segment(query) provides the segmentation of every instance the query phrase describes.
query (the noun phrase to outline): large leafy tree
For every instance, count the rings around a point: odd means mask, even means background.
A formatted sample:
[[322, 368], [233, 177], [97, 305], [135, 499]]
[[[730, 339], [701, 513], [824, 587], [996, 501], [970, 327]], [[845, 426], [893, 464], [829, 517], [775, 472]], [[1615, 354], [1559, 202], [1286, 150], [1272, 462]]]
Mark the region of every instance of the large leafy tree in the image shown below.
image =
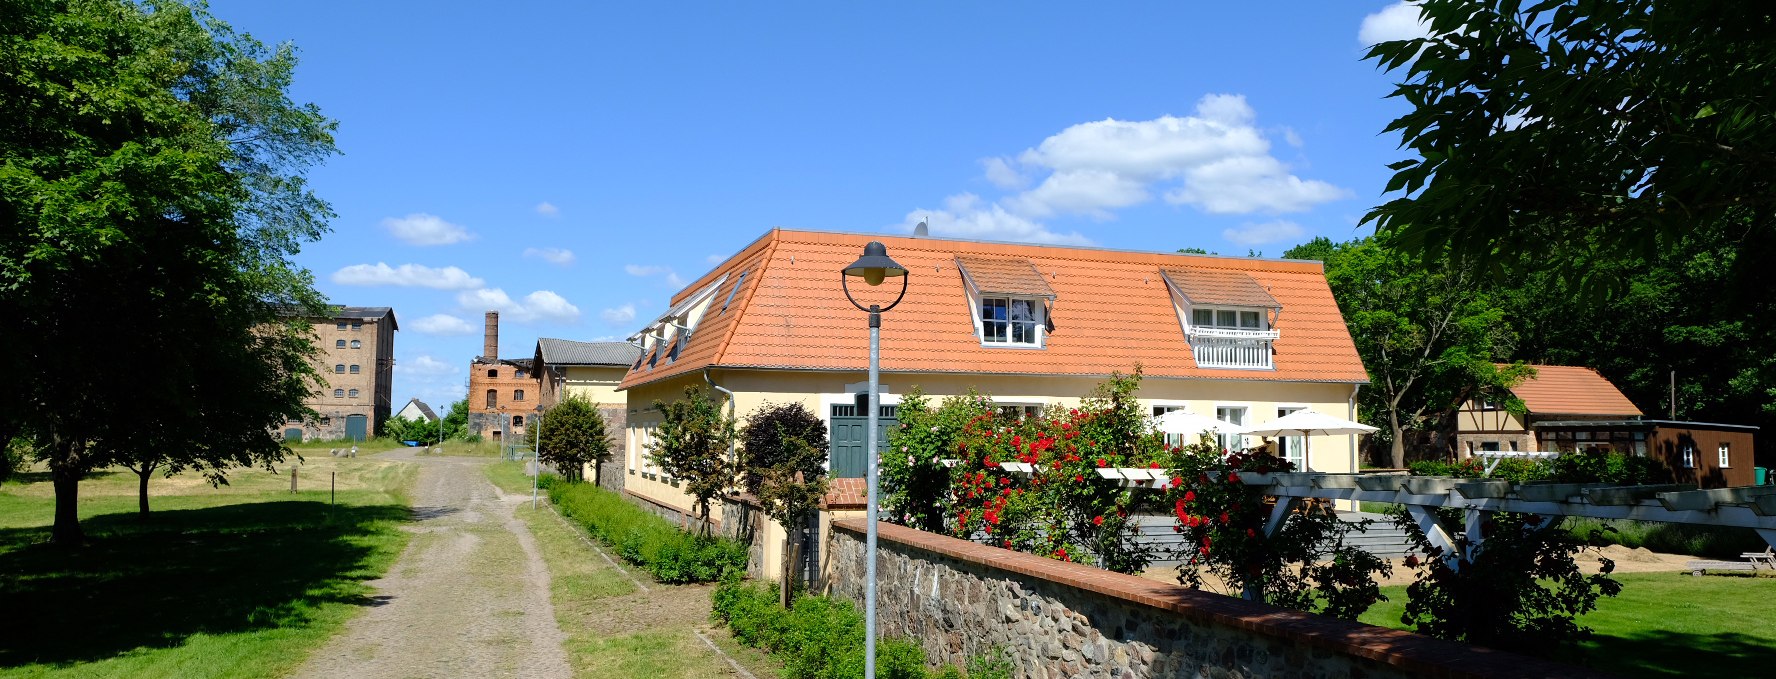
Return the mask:
[[594, 464], [608, 459], [611, 453], [610, 432], [606, 421], [596, 404], [582, 395], [570, 395], [542, 413], [537, 426], [527, 429], [538, 440], [538, 456], [544, 462], [554, 465], [566, 477], [575, 481], [583, 480], [582, 470], [585, 465]]
[[[1776, 8], [1765, 3], [1650, 0], [1593, 1], [1589, 0], [1423, 0], [1418, 6], [1431, 31], [1427, 38], [1379, 43], [1367, 56], [1402, 78], [1393, 93], [1413, 108], [1388, 126], [1417, 157], [1398, 162], [1387, 190], [1404, 192], [1366, 216], [1400, 245], [1423, 253], [1447, 250], [1460, 261], [1516, 265], [1515, 254], [1580, 251], [1579, 243], [1610, 253], [1649, 256], [1670, 248], [1692, 230], [1731, 225], [1735, 239], [1770, 233], [1776, 222], [1776, 46]], [[1761, 263], [1739, 261], [1735, 271], [1768, 282]], [[1569, 278], [1583, 278], [1594, 271], [1573, 266]]]
[[296, 61], [292, 46], [268, 48], [185, 3], [111, 0], [50, 0], [0, 4], [0, 316], [0, 368], [12, 379], [0, 405], [0, 438], [24, 437], [51, 471], [57, 499], [52, 539], [66, 544], [83, 540], [76, 515], [78, 482], [88, 470], [117, 461], [162, 459], [162, 464], [201, 470], [220, 483], [230, 467], [280, 461], [286, 451], [272, 433], [286, 418], [307, 414], [302, 402], [316, 380], [309, 317], [327, 313], [308, 273], [289, 262], [300, 246], [321, 236], [331, 211], [303, 182], [305, 168], [333, 153], [332, 124], [313, 105], [296, 105], [287, 95]]
[[1497, 363], [1509, 357], [1516, 340], [1498, 295], [1471, 268], [1428, 259], [1393, 248], [1386, 238], [1365, 238], [1339, 244], [1322, 237], [1288, 251], [1284, 257], [1324, 261], [1326, 277], [1372, 382], [1362, 390], [1359, 404], [1364, 419], [1387, 430], [1392, 467], [1404, 467], [1408, 433], [1436, 429], [1457, 406], [1480, 390], [1496, 390], [1514, 385], [1528, 374], [1523, 366], [1499, 367]]
[[790, 547], [785, 555], [788, 577], [783, 579], [783, 594], [786, 601], [799, 576], [797, 569], [810, 536], [806, 528], [809, 521], [816, 514], [828, 488], [826, 469], [828, 457], [828, 439], [826, 424], [799, 401], [779, 404], [765, 404], [750, 414], [740, 433], [741, 445], [738, 469], [742, 487], [757, 497], [764, 513], [783, 526], [790, 539]]

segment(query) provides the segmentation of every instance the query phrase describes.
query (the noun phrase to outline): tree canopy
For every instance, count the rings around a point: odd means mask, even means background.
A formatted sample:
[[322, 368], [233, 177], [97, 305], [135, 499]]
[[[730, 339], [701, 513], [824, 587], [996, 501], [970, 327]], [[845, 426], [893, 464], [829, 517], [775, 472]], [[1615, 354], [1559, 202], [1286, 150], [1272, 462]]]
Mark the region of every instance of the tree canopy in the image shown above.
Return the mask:
[[230, 467], [280, 461], [285, 451], [272, 429], [308, 413], [303, 403], [317, 379], [308, 317], [328, 315], [309, 273], [289, 261], [302, 244], [319, 238], [332, 211], [304, 183], [305, 168], [334, 153], [331, 120], [287, 97], [297, 59], [292, 46], [267, 47], [193, 6], [173, 1], [141, 4], [116, 0], [9, 3], [0, 12], [0, 310], [10, 321], [0, 327], [0, 365], [14, 381], [0, 405], [0, 437], [23, 436], [52, 472], [58, 499], [53, 539], [65, 543], [82, 540], [75, 508], [80, 475], [98, 466], [128, 459], [201, 470], [220, 483]]
[[565, 477], [576, 481], [582, 479], [582, 467], [607, 459], [611, 455], [610, 434], [607, 423], [597, 405], [581, 395], [570, 395], [545, 411], [537, 421], [537, 426], [526, 428], [538, 438], [538, 456], [544, 462], [554, 465]]
[[722, 412], [721, 405], [710, 398], [703, 389], [693, 386], [685, 389], [684, 398], [670, 402], [654, 401], [663, 418], [648, 449], [652, 459], [665, 475], [684, 481], [686, 493], [694, 499], [696, 511], [706, 531], [712, 502], [734, 483], [734, 465], [730, 455], [738, 434], [735, 421]]

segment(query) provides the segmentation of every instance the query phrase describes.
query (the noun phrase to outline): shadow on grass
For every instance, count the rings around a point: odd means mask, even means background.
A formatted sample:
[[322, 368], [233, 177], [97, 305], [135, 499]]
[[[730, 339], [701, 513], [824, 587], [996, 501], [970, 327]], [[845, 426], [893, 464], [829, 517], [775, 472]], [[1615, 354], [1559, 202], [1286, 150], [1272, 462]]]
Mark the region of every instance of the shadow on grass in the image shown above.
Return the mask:
[[[34, 471], [18, 472], [14, 474], [7, 480], [5, 485], [25, 485], [37, 483], [49, 484], [54, 480], [52, 472], [45, 470], [43, 471]], [[82, 480], [100, 479], [118, 474], [117, 470], [98, 470], [87, 472], [82, 478]]]
[[1626, 677], [1656, 678], [1709, 676], [1728, 677], [1770, 676], [1776, 653], [1769, 639], [1732, 632], [1699, 634], [1649, 630], [1644, 632], [1621, 636], [1599, 636], [1586, 643], [1582, 656], [1571, 660]]
[[370, 563], [380, 544], [400, 539], [394, 525], [411, 519], [408, 508], [389, 505], [328, 507], [325, 503], [284, 501], [158, 512], [145, 524], [129, 513], [98, 516], [82, 522], [91, 540], [87, 546], [69, 549], [47, 544], [47, 527], [0, 530], [0, 648], [0, 668], [35, 663], [74, 663], [109, 658], [137, 648], [175, 646], [195, 633], [222, 634], [307, 625], [315, 606], [329, 601], [378, 606], [361, 581], [376, 577], [377, 564]]

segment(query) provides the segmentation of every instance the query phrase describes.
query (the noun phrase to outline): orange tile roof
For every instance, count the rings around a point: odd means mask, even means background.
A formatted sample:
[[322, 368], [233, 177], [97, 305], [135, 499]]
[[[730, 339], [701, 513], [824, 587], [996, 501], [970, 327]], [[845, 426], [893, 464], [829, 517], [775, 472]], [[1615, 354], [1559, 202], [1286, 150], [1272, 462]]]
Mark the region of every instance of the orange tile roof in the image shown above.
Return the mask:
[[1205, 269], [1193, 267], [1166, 267], [1161, 269], [1166, 278], [1175, 286], [1194, 304], [1222, 305], [1275, 308], [1281, 305], [1252, 276], [1245, 272]]
[[[883, 241], [890, 256], [909, 270], [908, 291], [901, 305], [883, 315], [882, 370], [886, 373], [979, 373], [1100, 376], [1141, 366], [1150, 377], [1367, 383], [1366, 374], [1318, 262], [1257, 259], [774, 229], [673, 297], [673, 305], [722, 276], [747, 271], [725, 313], [712, 305], [676, 361], [629, 371], [621, 386], [628, 388], [711, 367], [814, 370], [865, 370], [868, 358], [866, 315], [851, 305], [840, 288], [840, 269], [855, 260], [868, 241]], [[1161, 270], [1182, 267], [1193, 271], [1241, 273], [1250, 277], [1284, 307], [1276, 320], [1275, 370], [1203, 369], [1195, 365]], [[1026, 259], [1057, 294], [1051, 316], [1056, 327], [1042, 350], [982, 348], [976, 333], [956, 257]], [[852, 291], [863, 304], [892, 302], [899, 282], [892, 278], [877, 289], [853, 284]]]
[[958, 255], [955, 259], [967, 277], [972, 280], [978, 292], [1039, 296], [1054, 299], [1055, 293], [1043, 277], [1028, 260], [1018, 259], [978, 257]]
[[1537, 374], [1510, 391], [1524, 402], [1529, 412], [1537, 414], [1571, 414], [1625, 416], [1639, 416], [1643, 413], [1608, 380], [1591, 368], [1574, 366], [1532, 365]]

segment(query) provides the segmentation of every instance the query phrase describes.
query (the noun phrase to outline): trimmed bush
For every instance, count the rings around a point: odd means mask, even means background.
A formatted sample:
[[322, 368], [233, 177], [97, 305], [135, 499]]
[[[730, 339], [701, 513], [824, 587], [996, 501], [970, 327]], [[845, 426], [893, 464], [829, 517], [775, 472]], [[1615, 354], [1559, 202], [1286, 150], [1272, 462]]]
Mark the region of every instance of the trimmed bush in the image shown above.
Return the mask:
[[548, 485], [549, 497], [566, 516], [585, 526], [594, 537], [609, 545], [624, 559], [646, 570], [662, 583], [675, 584], [716, 581], [728, 572], [744, 573], [748, 557], [746, 546], [730, 539], [686, 533], [662, 518], [633, 505], [615, 493], [592, 485], [556, 482]]
[[[864, 644], [864, 617], [850, 602], [823, 596], [799, 596], [788, 611], [777, 604], [777, 589], [767, 584], [746, 584], [736, 573], [728, 575], [712, 594], [712, 621], [727, 625], [734, 637], [742, 643], [772, 652], [785, 662], [784, 679], [858, 679], [863, 676]], [[952, 665], [928, 670], [923, 649], [906, 640], [895, 638], [880, 638], [877, 644], [877, 676], [886, 679], [1010, 679], [1010, 665], [1001, 657], [971, 660], [967, 674]]]

